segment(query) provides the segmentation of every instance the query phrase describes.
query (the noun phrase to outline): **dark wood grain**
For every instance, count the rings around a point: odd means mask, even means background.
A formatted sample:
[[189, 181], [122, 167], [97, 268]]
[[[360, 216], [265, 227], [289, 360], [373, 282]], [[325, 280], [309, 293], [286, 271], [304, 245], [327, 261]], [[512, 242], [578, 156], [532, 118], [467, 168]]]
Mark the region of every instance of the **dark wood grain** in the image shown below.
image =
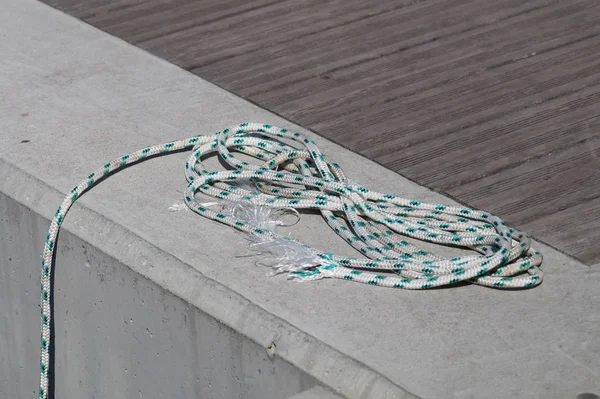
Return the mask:
[[532, 232], [535, 237], [589, 264], [600, 262], [600, 246], [596, 245], [600, 230], [600, 3], [596, 1], [518, 0], [434, 0], [396, 1], [328, 0], [44, 0], [51, 5], [130, 42], [343, 145], [407, 177], [469, 205], [496, 213], [511, 223]]

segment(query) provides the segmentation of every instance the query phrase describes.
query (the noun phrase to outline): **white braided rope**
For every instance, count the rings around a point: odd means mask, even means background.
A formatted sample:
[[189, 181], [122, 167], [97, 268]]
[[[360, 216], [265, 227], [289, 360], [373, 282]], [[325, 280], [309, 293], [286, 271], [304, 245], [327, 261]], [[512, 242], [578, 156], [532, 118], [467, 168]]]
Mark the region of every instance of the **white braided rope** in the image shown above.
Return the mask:
[[[501, 288], [519, 288], [532, 287], [541, 283], [543, 276], [538, 266], [542, 263], [542, 255], [530, 247], [530, 236], [507, 226], [501, 219], [488, 213], [466, 208], [422, 203], [372, 191], [349, 181], [337, 164], [330, 161], [320, 152], [315, 142], [301, 134], [265, 124], [244, 123], [211, 135], [200, 136], [150, 147], [125, 155], [102, 166], [73, 188], [54, 215], [44, 246], [41, 279], [41, 353], [39, 398], [46, 399], [48, 394], [48, 375], [51, 317], [51, 277], [56, 238], [67, 211], [80, 195], [103, 178], [131, 164], [155, 155], [194, 148], [185, 168], [188, 185], [184, 195], [186, 203], [194, 212], [259, 237], [278, 240], [290, 240], [273, 232], [241, 221], [232, 216], [211, 210], [194, 199], [197, 191], [224, 200], [238, 202], [246, 201], [256, 205], [274, 208], [318, 209], [331, 228], [366, 257], [362, 258], [345, 258], [301, 244], [323, 261], [321, 265], [307, 270], [294, 272], [300, 279], [313, 280], [325, 277], [345, 279], [378, 286], [409, 289], [424, 289], [443, 286], [465, 281], [485, 286]], [[404, 236], [427, 242], [471, 249], [480, 254], [446, 259], [417, 247], [404, 240]], [[202, 163], [202, 158], [216, 153], [234, 170], [208, 171]], [[261, 161], [259, 166], [235, 158], [231, 151], [247, 154]], [[232, 182], [253, 182], [254, 191], [238, 185]], [[281, 139], [292, 140], [296, 145], [285, 144]]]

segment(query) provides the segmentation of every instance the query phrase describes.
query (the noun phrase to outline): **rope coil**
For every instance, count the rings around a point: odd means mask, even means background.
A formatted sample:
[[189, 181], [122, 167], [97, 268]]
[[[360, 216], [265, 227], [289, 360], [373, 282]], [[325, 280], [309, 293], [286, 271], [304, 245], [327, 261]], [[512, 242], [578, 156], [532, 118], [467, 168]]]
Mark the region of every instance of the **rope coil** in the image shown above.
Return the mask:
[[[46, 399], [48, 394], [48, 374], [51, 319], [51, 275], [53, 268], [53, 256], [60, 227], [69, 208], [82, 194], [103, 178], [131, 164], [158, 155], [192, 148], [192, 153], [184, 167], [188, 184], [184, 196], [187, 207], [202, 216], [228, 225], [262, 239], [299, 245], [321, 260], [318, 265], [289, 272], [300, 279], [340, 278], [378, 286], [408, 289], [424, 289], [445, 286], [467, 281], [479, 285], [500, 288], [520, 288], [533, 287], [541, 283], [544, 276], [538, 267], [542, 261], [542, 255], [530, 247], [530, 236], [508, 226], [499, 218], [488, 213], [467, 208], [423, 203], [369, 190], [347, 179], [339, 165], [331, 161], [320, 152], [315, 142], [304, 135], [266, 124], [244, 123], [211, 135], [199, 136], [149, 147], [123, 156], [103, 165], [72, 189], [54, 215], [44, 246], [41, 279], [41, 353], [39, 398]], [[194, 198], [198, 192], [225, 201], [240, 203], [246, 202], [258, 207], [318, 210], [331, 228], [365, 257], [359, 258], [341, 257], [295, 241], [230, 214], [216, 211]], [[479, 254], [447, 259], [411, 244], [404, 237], [432, 243], [469, 249]], [[232, 170], [210, 171], [205, 168], [202, 158], [217, 154]], [[242, 153], [261, 161], [258, 165], [239, 160], [233, 153]]]

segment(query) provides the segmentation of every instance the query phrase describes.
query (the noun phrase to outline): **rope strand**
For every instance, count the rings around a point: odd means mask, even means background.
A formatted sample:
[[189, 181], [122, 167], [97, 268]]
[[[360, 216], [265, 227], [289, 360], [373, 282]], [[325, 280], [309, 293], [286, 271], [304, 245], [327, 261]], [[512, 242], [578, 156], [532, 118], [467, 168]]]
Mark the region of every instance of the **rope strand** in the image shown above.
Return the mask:
[[[290, 240], [271, 231], [237, 219], [233, 216], [217, 212], [199, 203], [194, 196], [199, 192], [225, 201], [246, 202], [265, 207], [319, 210], [328, 225], [347, 242], [365, 256], [361, 258], [342, 257], [299, 243], [323, 261], [321, 265], [305, 270], [291, 272], [297, 277], [308, 281], [325, 277], [345, 279], [377, 286], [410, 289], [424, 289], [444, 286], [466, 281], [480, 285], [499, 288], [520, 288], [533, 287], [541, 283], [543, 275], [538, 267], [542, 261], [542, 255], [530, 247], [530, 236], [508, 226], [499, 218], [488, 213], [467, 208], [423, 203], [369, 190], [348, 180], [340, 167], [322, 154], [314, 141], [300, 134], [266, 124], [244, 123], [211, 135], [199, 136], [149, 147], [123, 156], [103, 165], [72, 189], [54, 215], [45, 243], [41, 268], [41, 353], [39, 398], [46, 399], [48, 395], [48, 376], [51, 318], [51, 276], [58, 232], [68, 210], [79, 197], [101, 179], [131, 164], [156, 155], [192, 148], [192, 154], [184, 166], [188, 183], [184, 196], [189, 208], [204, 217], [215, 220], [255, 236], [267, 239]], [[422, 249], [406, 241], [405, 237], [427, 242], [470, 249], [479, 254], [447, 259]], [[215, 153], [233, 170], [208, 171], [201, 160]], [[259, 165], [241, 161], [232, 152], [246, 154], [260, 161]], [[290, 139], [294, 145], [283, 142]]]

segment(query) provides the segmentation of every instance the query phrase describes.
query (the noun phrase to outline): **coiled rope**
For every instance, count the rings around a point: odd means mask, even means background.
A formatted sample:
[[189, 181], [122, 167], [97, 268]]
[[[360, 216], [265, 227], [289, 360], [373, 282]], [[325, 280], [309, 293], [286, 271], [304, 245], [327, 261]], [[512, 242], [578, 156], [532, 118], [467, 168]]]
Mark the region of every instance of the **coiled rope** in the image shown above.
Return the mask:
[[[325, 277], [345, 279], [378, 286], [409, 289], [424, 289], [449, 285], [465, 281], [484, 286], [503, 288], [533, 287], [541, 283], [543, 275], [538, 267], [542, 261], [542, 254], [530, 248], [530, 236], [508, 226], [499, 218], [488, 213], [467, 208], [430, 204], [371, 191], [348, 180], [340, 167], [322, 154], [314, 141], [300, 134], [266, 124], [244, 123], [211, 135], [200, 136], [149, 147], [123, 156], [105, 164], [72, 189], [54, 215], [44, 246], [41, 279], [41, 377], [39, 398], [46, 399], [48, 394], [48, 375], [51, 316], [51, 276], [57, 236], [67, 211], [80, 195], [103, 178], [133, 163], [158, 155], [186, 149], [193, 149], [185, 168], [188, 185], [184, 195], [186, 204], [196, 213], [261, 238], [276, 240], [290, 240], [271, 231], [237, 219], [233, 216], [211, 210], [194, 199], [198, 192], [226, 201], [249, 202], [255, 205], [273, 208], [316, 209], [320, 211], [327, 224], [353, 247], [363, 254], [365, 258], [347, 258], [300, 244], [323, 261], [319, 266], [294, 272], [297, 277], [308, 280]], [[445, 259], [405, 241], [404, 236], [432, 243], [471, 249], [479, 254]], [[201, 159], [217, 153], [233, 170], [212, 171], [206, 170]], [[232, 152], [243, 153], [261, 161], [259, 166], [238, 159]], [[248, 189], [234, 182], [251, 182], [256, 190]], [[281, 140], [292, 140], [293, 146]]]

